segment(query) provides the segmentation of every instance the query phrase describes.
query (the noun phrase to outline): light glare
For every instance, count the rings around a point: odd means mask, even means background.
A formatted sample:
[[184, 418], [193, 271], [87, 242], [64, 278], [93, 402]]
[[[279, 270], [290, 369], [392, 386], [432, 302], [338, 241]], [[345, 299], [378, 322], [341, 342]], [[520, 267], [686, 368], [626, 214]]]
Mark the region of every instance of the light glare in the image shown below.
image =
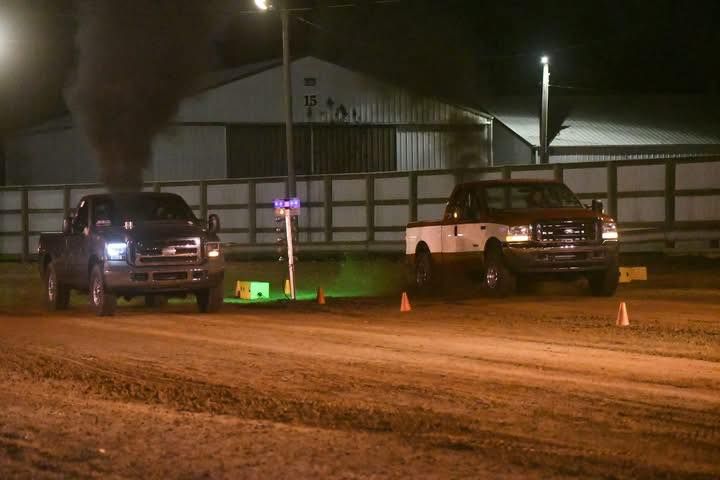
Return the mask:
[[127, 249], [127, 245], [124, 243], [107, 243], [106, 246], [106, 252], [109, 260], [123, 260], [125, 257]]
[[254, 0], [255, 5], [261, 10], [267, 10], [268, 8], [267, 0]]
[[547, 56], [542, 56], [541, 59], [541, 64], [545, 65], [549, 63], [549, 57]]

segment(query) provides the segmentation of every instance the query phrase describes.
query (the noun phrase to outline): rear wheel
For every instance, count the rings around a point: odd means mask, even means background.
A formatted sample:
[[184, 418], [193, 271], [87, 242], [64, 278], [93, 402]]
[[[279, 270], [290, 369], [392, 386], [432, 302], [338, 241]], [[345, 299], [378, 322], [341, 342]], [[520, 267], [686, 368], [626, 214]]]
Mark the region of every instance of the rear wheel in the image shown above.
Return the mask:
[[196, 292], [196, 299], [199, 311], [202, 313], [213, 313], [219, 311], [223, 304], [223, 297], [222, 282], [221, 284], [213, 287]]
[[485, 261], [485, 274], [483, 278], [483, 289], [489, 295], [495, 297], [504, 297], [513, 293], [516, 287], [516, 279], [514, 275], [505, 264], [502, 254], [496, 248], [487, 253]]
[[98, 316], [110, 316], [114, 315], [117, 301], [117, 297], [115, 295], [108, 292], [105, 285], [101, 267], [100, 265], [96, 265], [92, 268], [90, 280], [90, 303], [93, 309]]
[[604, 271], [589, 273], [587, 277], [590, 288], [590, 291], [593, 296], [603, 296], [608, 297], [613, 296], [617, 288], [619, 280], [619, 270], [617, 265], [613, 265]]
[[416, 254], [415, 261], [414, 279], [413, 286], [415, 290], [421, 293], [428, 293], [432, 288], [435, 281], [433, 265], [431, 254], [428, 250], [421, 250]]
[[69, 305], [70, 289], [59, 281], [54, 265], [51, 261], [46, 268], [45, 281], [45, 297], [48, 310], [53, 311], [67, 309]]

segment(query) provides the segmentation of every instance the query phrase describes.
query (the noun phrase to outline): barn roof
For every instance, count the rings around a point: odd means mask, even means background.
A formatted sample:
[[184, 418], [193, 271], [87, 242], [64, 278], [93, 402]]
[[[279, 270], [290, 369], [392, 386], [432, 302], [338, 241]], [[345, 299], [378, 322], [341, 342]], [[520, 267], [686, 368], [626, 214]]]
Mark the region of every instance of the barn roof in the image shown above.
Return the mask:
[[[680, 145], [720, 145], [720, 101], [713, 97], [668, 95], [664, 96], [597, 96], [551, 97], [549, 127], [550, 147], [630, 147]], [[532, 146], [539, 146], [539, 99], [535, 97], [497, 97], [485, 99], [485, 110]]]

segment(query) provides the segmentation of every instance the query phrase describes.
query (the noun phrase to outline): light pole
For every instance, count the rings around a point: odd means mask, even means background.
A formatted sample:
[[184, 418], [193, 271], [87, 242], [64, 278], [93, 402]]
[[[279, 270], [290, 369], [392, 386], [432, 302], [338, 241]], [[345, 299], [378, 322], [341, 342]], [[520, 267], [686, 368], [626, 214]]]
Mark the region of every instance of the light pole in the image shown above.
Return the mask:
[[[292, 101], [292, 87], [290, 67], [289, 40], [289, 13], [284, 0], [280, 0], [280, 12], [282, 27], [283, 81], [283, 85], [285, 109], [285, 132], [286, 146], [287, 172], [286, 197], [291, 198], [296, 196], [296, 186], [293, 143], [293, 124]], [[254, 0], [256, 5], [259, 9], [265, 11], [274, 6], [267, 0]]]
[[549, 163], [548, 136], [548, 116], [549, 94], [549, 80], [550, 76], [549, 69], [549, 58], [546, 56], [541, 56], [541, 64], [543, 65], [542, 82], [541, 114], [540, 123], [540, 163], [545, 164]]

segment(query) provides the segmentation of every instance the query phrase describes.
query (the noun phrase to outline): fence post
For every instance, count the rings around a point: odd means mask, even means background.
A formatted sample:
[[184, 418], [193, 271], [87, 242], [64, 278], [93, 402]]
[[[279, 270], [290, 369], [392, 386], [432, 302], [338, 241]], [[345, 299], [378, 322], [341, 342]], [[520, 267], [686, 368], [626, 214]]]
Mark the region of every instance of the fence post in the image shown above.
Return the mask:
[[667, 237], [674, 230], [675, 214], [675, 201], [676, 179], [676, 162], [673, 160], [668, 160], [665, 164], [665, 223], [664, 227], [665, 231], [665, 240], [666, 248], [675, 248], [675, 241]]
[[618, 211], [617, 190], [617, 166], [613, 161], [607, 163], [607, 186], [608, 208], [608, 213], [617, 220]]
[[418, 213], [418, 179], [417, 172], [411, 171], [408, 176], [409, 188], [409, 218], [411, 222], [417, 221]]
[[503, 166], [502, 169], [502, 178], [503, 180], [507, 180], [511, 179], [511, 167], [509, 166]]
[[324, 177], [324, 220], [325, 238], [325, 242], [330, 243], [333, 241], [333, 234], [332, 225], [333, 221], [332, 204], [333, 193], [332, 190], [332, 177], [328, 175]]
[[21, 232], [22, 230], [21, 258], [22, 262], [27, 262], [29, 258], [29, 227], [28, 196], [28, 191], [26, 187], [21, 190]]
[[256, 226], [257, 217], [256, 216], [257, 211], [256, 204], [256, 182], [253, 178], [248, 181], [248, 240], [249, 244], [254, 245], [257, 243]]
[[374, 241], [374, 177], [367, 173], [366, 178], [366, 242], [370, 242]]
[[201, 217], [203, 222], [206, 223], [208, 219], [208, 214], [207, 191], [207, 182], [203, 180], [202, 182], [201, 180], [199, 185], [200, 191], [200, 211]]

